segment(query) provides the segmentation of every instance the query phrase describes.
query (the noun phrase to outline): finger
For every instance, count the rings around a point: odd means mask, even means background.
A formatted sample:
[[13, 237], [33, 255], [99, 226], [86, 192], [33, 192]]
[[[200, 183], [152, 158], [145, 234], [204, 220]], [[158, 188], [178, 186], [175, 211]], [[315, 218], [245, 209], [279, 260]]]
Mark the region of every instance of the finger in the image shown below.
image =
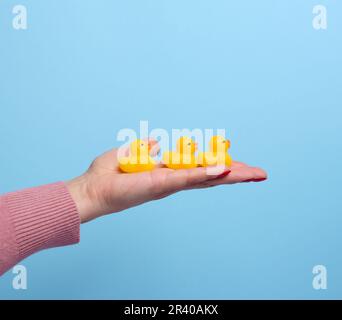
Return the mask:
[[[114, 170], [114, 169], [118, 170], [119, 158], [126, 157], [130, 155], [129, 145], [126, 144], [118, 148], [116, 148], [109, 150], [97, 158], [95, 160], [91, 166], [94, 169], [101, 169]], [[148, 138], [142, 139], [149, 144], [150, 148], [150, 152], [151, 156], [153, 156], [157, 155], [160, 150], [160, 147], [158, 143], [155, 139]]]
[[242, 162], [236, 161], [233, 160], [232, 163], [232, 167], [247, 167], [248, 165]]
[[263, 170], [259, 168], [247, 167], [241, 167], [237, 168], [232, 168], [230, 174], [225, 177], [215, 179], [210, 181], [206, 181], [201, 184], [197, 185], [196, 188], [203, 188], [215, 186], [225, 184], [232, 184], [244, 182], [255, 182], [262, 181], [267, 179], [267, 173]]
[[228, 176], [223, 179], [221, 179], [214, 182], [217, 184], [230, 184], [258, 180], [267, 179], [267, 174], [263, 170], [259, 168], [247, 167], [240, 167], [238, 168], [232, 168], [231, 172]]
[[90, 168], [94, 170], [105, 170], [110, 171], [117, 170], [118, 168], [118, 149], [112, 149], [104, 153], [95, 159], [91, 165]]
[[172, 192], [177, 191], [193, 187], [193, 186], [207, 182], [218, 178], [219, 177], [225, 177], [230, 173], [230, 169], [225, 169], [224, 172], [220, 172], [220, 174], [216, 175], [208, 175], [206, 168], [202, 167], [192, 169], [184, 170], [176, 170], [168, 174], [167, 180], [167, 185], [166, 190]]
[[255, 167], [250, 167], [251, 170], [253, 170], [254, 176], [254, 180], [266, 180], [268, 177], [267, 173], [266, 172], [266, 171], [261, 168]]

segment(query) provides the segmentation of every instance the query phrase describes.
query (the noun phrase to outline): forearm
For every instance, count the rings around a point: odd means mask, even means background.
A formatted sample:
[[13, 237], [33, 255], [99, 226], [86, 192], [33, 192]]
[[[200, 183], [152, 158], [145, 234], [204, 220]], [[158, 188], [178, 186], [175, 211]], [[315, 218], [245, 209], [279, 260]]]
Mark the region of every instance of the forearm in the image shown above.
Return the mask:
[[79, 240], [79, 233], [80, 219], [77, 208], [64, 183], [57, 183], [44, 186], [27, 189], [17, 192], [6, 194], [0, 197], [0, 275], [17, 263], [28, 256], [34, 253], [44, 249], [77, 243]]

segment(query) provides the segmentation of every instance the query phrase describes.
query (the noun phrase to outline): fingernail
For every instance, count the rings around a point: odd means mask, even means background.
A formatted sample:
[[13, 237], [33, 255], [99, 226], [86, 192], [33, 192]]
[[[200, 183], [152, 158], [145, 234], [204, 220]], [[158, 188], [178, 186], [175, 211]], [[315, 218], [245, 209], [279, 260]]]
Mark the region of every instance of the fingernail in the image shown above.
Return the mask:
[[226, 171], [216, 177], [217, 179], [222, 178], [228, 175], [231, 171], [229, 170]]
[[250, 182], [260, 182], [268, 179], [266, 178], [261, 178], [257, 179], [249, 179], [242, 182], [247, 182], [245, 183]]
[[253, 182], [259, 182], [267, 180], [267, 178], [261, 178], [257, 179], [253, 179]]
[[250, 179], [242, 181], [244, 183], [251, 182], [255, 181], [253, 179]]

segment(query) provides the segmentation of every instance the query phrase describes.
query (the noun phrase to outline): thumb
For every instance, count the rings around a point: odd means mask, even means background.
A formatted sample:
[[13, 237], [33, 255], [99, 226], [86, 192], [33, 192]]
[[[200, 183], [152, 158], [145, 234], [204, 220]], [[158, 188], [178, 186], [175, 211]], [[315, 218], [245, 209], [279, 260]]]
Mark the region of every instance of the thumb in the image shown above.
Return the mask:
[[230, 170], [226, 167], [223, 171], [216, 175], [208, 174], [207, 168], [202, 167], [198, 168], [184, 170], [176, 170], [168, 174], [166, 187], [168, 192], [174, 192], [186, 189], [191, 189], [197, 185], [208, 181], [217, 179], [225, 176], [229, 174]]

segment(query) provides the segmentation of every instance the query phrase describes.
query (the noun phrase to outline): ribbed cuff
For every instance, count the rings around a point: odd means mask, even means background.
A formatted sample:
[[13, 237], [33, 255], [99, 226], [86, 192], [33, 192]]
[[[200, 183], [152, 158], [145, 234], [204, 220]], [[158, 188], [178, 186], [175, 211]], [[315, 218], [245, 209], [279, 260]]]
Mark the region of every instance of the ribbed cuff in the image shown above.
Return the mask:
[[15, 232], [15, 236], [19, 251], [19, 259], [23, 259], [28, 256], [38, 251], [49, 248], [74, 244], [79, 242], [80, 234], [80, 218], [75, 204], [64, 183], [60, 182], [52, 184], [24, 190], [7, 194], [5, 198]]

